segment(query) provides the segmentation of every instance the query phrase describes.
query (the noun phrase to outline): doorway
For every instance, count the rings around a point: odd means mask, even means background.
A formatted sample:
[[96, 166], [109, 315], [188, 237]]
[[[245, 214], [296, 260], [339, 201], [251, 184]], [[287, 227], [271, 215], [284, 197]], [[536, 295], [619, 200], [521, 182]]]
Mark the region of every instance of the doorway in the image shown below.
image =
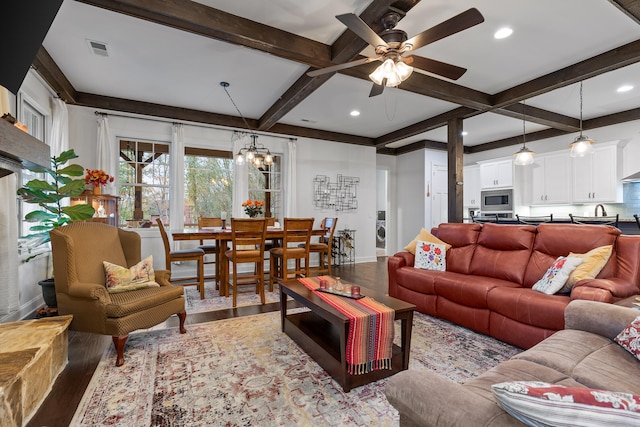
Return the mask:
[[431, 200], [431, 228], [436, 227], [440, 224], [448, 221], [448, 186], [447, 165], [432, 163], [432, 176], [431, 183], [433, 188], [427, 188], [427, 198]]

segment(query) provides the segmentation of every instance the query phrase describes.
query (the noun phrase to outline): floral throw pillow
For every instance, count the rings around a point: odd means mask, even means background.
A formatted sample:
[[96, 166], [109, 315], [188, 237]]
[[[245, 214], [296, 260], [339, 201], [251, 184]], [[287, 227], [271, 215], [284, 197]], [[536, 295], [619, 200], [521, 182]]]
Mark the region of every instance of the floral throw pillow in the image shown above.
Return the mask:
[[130, 268], [123, 267], [104, 261], [103, 260], [106, 276], [106, 285], [108, 292], [112, 293], [128, 291], [140, 289], [148, 287], [159, 287], [160, 285], [155, 282], [155, 276], [153, 268], [153, 260], [151, 255]]
[[555, 294], [557, 292], [563, 287], [572, 271], [584, 261], [582, 259], [574, 257], [561, 257], [563, 256], [557, 258], [541, 279], [533, 285], [532, 289], [549, 295]]
[[417, 241], [415, 252], [415, 256], [414, 267], [422, 269], [443, 271], [446, 270], [446, 246], [443, 244], [421, 241]]
[[615, 341], [632, 354], [640, 360], [640, 316], [634, 319], [622, 332], [616, 336]]
[[632, 426], [640, 425], [640, 396], [629, 393], [600, 390], [583, 387], [570, 387], [542, 382], [530, 381], [512, 381], [492, 385], [492, 390], [500, 407], [515, 418], [527, 425], [536, 426]]

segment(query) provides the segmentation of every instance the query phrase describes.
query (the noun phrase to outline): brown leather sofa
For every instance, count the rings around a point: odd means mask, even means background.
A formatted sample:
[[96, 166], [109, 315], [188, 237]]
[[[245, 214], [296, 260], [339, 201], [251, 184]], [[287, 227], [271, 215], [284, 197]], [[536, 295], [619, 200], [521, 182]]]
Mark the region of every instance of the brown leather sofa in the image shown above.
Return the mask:
[[[610, 226], [562, 224], [518, 225], [445, 223], [432, 230], [433, 234], [452, 246], [446, 253], [446, 271], [433, 271], [414, 268], [414, 255], [409, 252], [400, 252], [388, 258], [389, 295], [415, 304], [418, 311], [447, 320], [523, 348], [529, 348], [564, 327], [564, 309], [572, 299], [583, 299], [612, 303], [640, 292], [640, 236], [621, 235], [618, 229]], [[567, 256], [569, 252], [582, 253], [603, 245], [613, 245], [613, 253], [601, 272], [595, 279], [585, 279], [578, 282], [569, 295], [547, 295], [530, 289], [544, 274], [558, 256]]]

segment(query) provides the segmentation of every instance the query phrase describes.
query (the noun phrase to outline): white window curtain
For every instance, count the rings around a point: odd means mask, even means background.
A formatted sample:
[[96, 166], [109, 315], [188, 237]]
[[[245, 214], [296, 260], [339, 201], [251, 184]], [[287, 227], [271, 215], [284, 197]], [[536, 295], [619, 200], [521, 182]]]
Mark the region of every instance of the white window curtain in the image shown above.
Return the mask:
[[59, 98], [54, 98], [52, 102], [52, 118], [51, 141], [50, 145], [51, 149], [51, 156], [58, 156], [63, 152], [69, 149], [69, 141], [68, 110], [65, 102]]
[[0, 316], [9, 314], [15, 312], [19, 309], [19, 278], [18, 265], [19, 265], [17, 248], [18, 234], [16, 192], [17, 185], [15, 173], [12, 173], [0, 178], [0, 200], [6, 201], [0, 204], [0, 258], [2, 261], [0, 264]]
[[292, 138], [288, 142], [288, 146], [285, 173], [286, 180], [285, 197], [285, 209], [284, 213], [285, 217], [297, 217], [297, 211], [295, 202], [296, 188], [296, 143]]
[[[115, 141], [112, 141], [108, 118], [107, 115], [101, 114], [98, 119], [97, 153], [97, 168], [103, 170], [108, 174], [117, 178], [117, 172], [118, 168], [116, 163], [117, 159], [113, 153], [116, 146]], [[117, 182], [110, 183], [105, 186], [105, 193], [109, 194], [113, 194]]]
[[[247, 200], [249, 196], [248, 189], [248, 166], [246, 161], [242, 165], [234, 164], [233, 200], [232, 201], [233, 209], [232, 216], [236, 218], [248, 217], [241, 206], [243, 202]], [[233, 143], [232, 152], [234, 155], [240, 151], [245, 145], [245, 138], [238, 138], [234, 136], [238, 135], [234, 132], [232, 139]]]
[[175, 122], [172, 127], [172, 137], [170, 149], [170, 181], [172, 190], [170, 196], [170, 230], [182, 230], [184, 227], [184, 154], [185, 150], [184, 133], [184, 126]]

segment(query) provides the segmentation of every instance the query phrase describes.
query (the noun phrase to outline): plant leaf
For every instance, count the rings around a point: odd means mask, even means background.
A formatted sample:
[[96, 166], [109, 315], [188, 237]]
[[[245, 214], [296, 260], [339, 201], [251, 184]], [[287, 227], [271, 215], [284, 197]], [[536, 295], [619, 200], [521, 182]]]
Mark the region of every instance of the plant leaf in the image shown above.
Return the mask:
[[61, 154], [57, 157], [53, 157], [53, 161], [59, 164], [63, 164], [72, 159], [80, 157], [75, 153], [76, 152], [72, 149], [59, 153]]
[[82, 176], [84, 173], [84, 168], [81, 166], [77, 164], [73, 164], [58, 170], [58, 173], [63, 175], [72, 176]]
[[33, 211], [25, 215], [25, 221], [30, 222], [36, 222], [48, 220], [52, 220], [56, 219], [57, 215], [44, 211]]
[[79, 204], [71, 206], [63, 207], [62, 210], [66, 215], [68, 215], [71, 220], [76, 221], [81, 220], [85, 220], [90, 218], [95, 214], [95, 209], [91, 205], [85, 204]]

